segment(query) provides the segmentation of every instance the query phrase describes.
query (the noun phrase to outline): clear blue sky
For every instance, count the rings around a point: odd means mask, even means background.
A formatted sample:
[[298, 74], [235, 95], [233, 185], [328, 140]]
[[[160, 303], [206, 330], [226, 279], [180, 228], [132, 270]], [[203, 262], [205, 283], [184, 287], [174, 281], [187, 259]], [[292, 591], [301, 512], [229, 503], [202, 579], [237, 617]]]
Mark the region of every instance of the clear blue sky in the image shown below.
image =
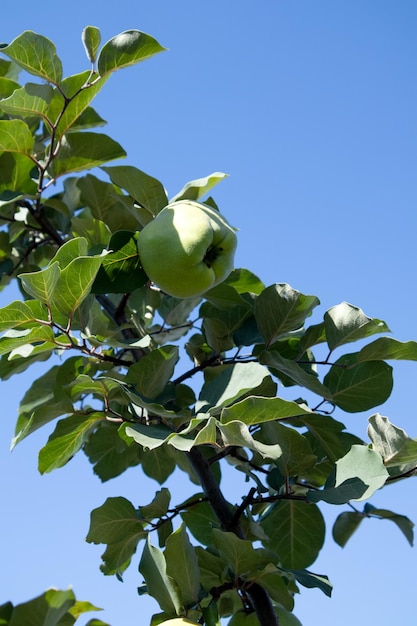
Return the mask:
[[[318, 295], [322, 303], [320, 314], [343, 299], [362, 307], [368, 315], [386, 320], [398, 340], [417, 339], [416, 253], [417, 77], [417, 4], [412, 0], [343, 0], [195, 1], [177, 0], [41, 2], [21, 0], [2, 8], [0, 40], [8, 42], [28, 28], [56, 41], [67, 75], [87, 68], [79, 35], [86, 24], [99, 26], [104, 40], [126, 29], [136, 28], [154, 35], [170, 51], [113, 76], [94, 104], [108, 123], [106, 131], [126, 148], [129, 163], [162, 180], [172, 196], [186, 181], [220, 170], [231, 175], [214, 193], [221, 210], [240, 230], [236, 265], [250, 268], [267, 283], [286, 282], [305, 293]], [[20, 397], [40, 368], [2, 384], [2, 425], [0, 431], [0, 487], [4, 498], [0, 519], [1, 601], [21, 602], [42, 592], [45, 588], [73, 586], [77, 595], [107, 609], [100, 616], [114, 626], [146, 626], [157, 604], [135, 595], [141, 580], [135, 560], [122, 584], [99, 573], [101, 547], [84, 543], [91, 509], [102, 504], [107, 496], [124, 495], [137, 505], [149, 502], [157, 485], [133, 469], [111, 483], [101, 484], [81, 455], [62, 469], [41, 478], [37, 473], [37, 452], [48, 436], [46, 429], [25, 441], [10, 455], [8, 451]], [[367, 624], [415, 626], [416, 554], [392, 523], [372, 521], [365, 523], [343, 551], [330, 539], [331, 524], [341, 508], [326, 508], [329, 535], [327, 544], [312, 570], [329, 575], [335, 587], [331, 601], [318, 591], [302, 589], [295, 612], [305, 626], [346, 626]], [[417, 375], [417, 364], [395, 364], [396, 384], [392, 397], [379, 411], [417, 437], [417, 416], [413, 401]], [[417, 519], [416, 481], [410, 480], [377, 493], [371, 503]], [[343, 419], [354, 432], [366, 438], [367, 415], [351, 415]], [[167, 484], [177, 494], [185, 486], [177, 480]], [[8, 291], [0, 294], [0, 307], [9, 301]]]

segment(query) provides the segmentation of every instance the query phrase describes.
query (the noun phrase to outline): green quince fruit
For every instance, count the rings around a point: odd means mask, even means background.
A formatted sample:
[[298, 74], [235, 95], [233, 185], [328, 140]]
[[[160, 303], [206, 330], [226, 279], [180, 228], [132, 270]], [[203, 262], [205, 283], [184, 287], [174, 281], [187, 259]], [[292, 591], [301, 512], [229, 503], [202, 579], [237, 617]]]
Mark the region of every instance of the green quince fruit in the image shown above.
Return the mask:
[[235, 230], [219, 212], [203, 204], [188, 200], [179, 200], [168, 205], [158, 213], [156, 217], [142, 229], [138, 239], [138, 249], [142, 266], [151, 281], [158, 285], [162, 291], [179, 298], [186, 298], [200, 295], [226, 279], [234, 267], [234, 258], [237, 242]]

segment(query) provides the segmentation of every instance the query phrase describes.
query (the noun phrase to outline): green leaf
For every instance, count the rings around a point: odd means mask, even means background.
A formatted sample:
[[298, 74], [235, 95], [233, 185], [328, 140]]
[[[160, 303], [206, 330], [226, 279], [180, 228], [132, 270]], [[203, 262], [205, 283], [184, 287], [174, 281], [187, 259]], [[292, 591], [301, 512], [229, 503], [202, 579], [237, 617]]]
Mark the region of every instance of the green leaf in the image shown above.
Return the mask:
[[334, 541], [340, 546], [344, 547], [348, 541], [361, 524], [364, 518], [364, 514], [357, 512], [350, 511], [341, 513], [337, 518], [333, 526], [332, 533]]
[[164, 554], [166, 562], [167, 573], [177, 584], [180, 593], [182, 604], [187, 607], [188, 606], [198, 604], [200, 593], [200, 572], [197, 557], [194, 549], [188, 537], [184, 524], [180, 524], [182, 525], [168, 537]]
[[42, 343], [48, 343], [47, 349], [55, 349], [54, 338], [54, 334], [52, 330], [49, 326], [39, 325], [31, 329], [21, 330], [8, 330], [0, 339], [0, 355], [11, 353], [17, 354], [19, 348], [23, 346], [28, 346], [25, 353], [30, 354], [30, 347], [38, 346]]
[[[218, 520], [213, 511], [212, 507], [206, 501], [201, 501], [188, 509], [181, 512], [181, 517], [197, 541], [205, 545], [211, 544], [212, 539], [212, 529], [219, 526]], [[203, 493], [194, 495], [190, 500], [194, 501], [198, 501], [199, 497], [201, 500], [205, 497]]]
[[392, 368], [383, 361], [369, 361], [357, 364], [357, 354], [346, 354], [336, 361], [324, 378], [323, 382], [332, 394], [331, 401], [344, 411], [351, 412], [361, 412], [382, 404], [389, 398], [393, 385]]
[[[54, 589], [50, 589], [41, 595], [27, 602], [15, 606], [10, 620], [8, 626], [36, 625], [49, 626], [59, 626], [65, 623], [62, 620], [68, 617], [68, 611], [75, 605], [75, 597], [71, 589], [64, 591]], [[67, 624], [73, 624], [74, 620], [67, 622]]]
[[91, 289], [101, 265], [103, 257], [96, 257], [86, 256], [76, 258], [71, 261], [68, 266], [61, 270], [55, 291], [51, 295], [51, 302], [52, 306], [57, 308], [59, 312], [66, 316], [71, 317], [90, 293]]
[[18, 153], [26, 155], [33, 155], [34, 139], [29, 127], [24, 121], [17, 119], [11, 120], [0, 120], [0, 151]]
[[243, 400], [223, 409], [221, 413], [221, 423], [227, 423], [231, 421], [238, 420], [249, 426], [265, 422], [311, 414], [311, 410], [307, 407], [281, 398], [275, 398], [250, 396]]
[[228, 406], [245, 397], [253, 394], [254, 390], [263, 385], [266, 379], [270, 380], [267, 370], [258, 363], [236, 363], [234, 364], [205, 369], [205, 382], [202, 387], [196, 407], [196, 412], [202, 411], [217, 415], [219, 414], [222, 408]]
[[80, 450], [87, 438], [98, 422], [103, 419], [102, 413], [93, 413], [89, 415], [73, 415], [59, 421], [54, 431], [50, 436], [47, 443], [39, 452], [39, 470], [41, 474], [46, 473], [63, 466]]
[[404, 360], [417, 361], [417, 342], [413, 341], [401, 342], [389, 337], [382, 337], [367, 345], [362, 348], [357, 355], [358, 362], [377, 360]]
[[404, 430], [392, 424], [387, 417], [384, 417], [377, 413], [369, 418], [368, 435], [372, 442], [374, 448], [382, 457], [384, 461], [384, 465], [389, 468], [398, 468], [396, 473], [404, 473], [413, 468], [417, 467], [417, 440], [410, 438]]
[[130, 367], [125, 379], [127, 383], [134, 385], [138, 392], [147, 398], [154, 399], [164, 391], [165, 387], [173, 374], [178, 358], [178, 346], [167, 345], [150, 352]]
[[265, 288], [264, 283], [254, 274], [250, 271], [244, 268], [240, 268], [232, 271], [231, 273], [225, 281], [225, 283], [231, 286], [238, 291], [239, 294], [247, 293], [259, 295]]
[[276, 284], [265, 289], [257, 298], [255, 304], [255, 316], [259, 329], [264, 340], [268, 347], [278, 338], [301, 328], [305, 320], [311, 313], [314, 307], [319, 304], [319, 300], [314, 296], [307, 296], [292, 288], [286, 284]]
[[272, 505], [260, 522], [263, 529], [269, 538], [268, 546], [279, 554], [281, 567], [293, 569], [304, 569], [314, 562], [324, 543], [325, 527], [323, 516], [316, 505], [294, 500], [284, 500]]
[[133, 202], [129, 205], [124, 196], [120, 196], [116, 191], [114, 186], [98, 179], [92, 175], [88, 174], [77, 180], [77, 186], [81, 192], [81, 202], [89, 208], [93, 217], [102, 221], [113, 233], [122, 229], [127, 230], [136, 231], [139, 224], [136, 212], [133, 206]]
[[102, 543], [107, 544], [118, 543], [136, 536], [138, 540], [144, 536], [143, 529], [143, 520], [140, 520], [138, 513], [130, 501], [122, 497], [109, 497], [102, 506], [96, 508], [91, 511], [90, 526], [86, 539], [87, 542], [98, 544]]
[[143, 454], [140, 446], [132, 444], [130, 445], [120, 437], [116, 425], [105, 421], [102, 421], [97, 429], [91, 434], [84, 446], [84, 451], [93, 467], [94, 472], [103, 482], [120, 475], [129, 467], [137, 466], [141, 461]]
[[252, 541], [241, 539], [231, 532], [227, 532], [214, 528], [212, 532], [212, 542], [218, 551], [219, 555], [226, 560], [233, 573], [233, 577], [244, 576], [250, 576], [251, 572], [255, 572], [271, 562], [276, 556], [268, 550], [262, 549], [254, 549]]
[[49, 85], [41, 85], [27, 82], [25, 86], [16, 90], [7, 98], [0, 101], [0, 109], [9, 114], [15, 116], [19, 115], [26, 116], [39, 116], [47, 121], [47, 115], [49, 104], [53, 95], [53, 88]]
[[140, 563], [139, 569], [145, 580], [148, 592], [159, 604], [162, 610], [168, 614], [179, 614], [181, 609], [181, 600], [176, 583], [167, 573], [165, 557], [162, 552], [151, 544], [148, 536], [148, 539], [145, 545]]
[[25, 301], [14, 301], [5, 307], [0, 309], [0, 331], [16, 328], [25, 329], [33, 327], [34, 323], [38, 323], [38, 320], [43, 320], [47, 321], [47, 311], [43, 304], [37, 300], [29, 300]]
[[92, 26], [86, 26], [82, 32], [82, 42], [86, 52], [88, 58], [93, 65], [97, 57], [98, 48], [99, 48], [101, 40], [101, 34], [99, 28]]
[[150, 176], [144, 172], [132, 166], [112, 166], [102, 168], [108, 175], [113, 183], [126, 191], [135, 201], [139, 205], [138, 209], [138, 213], [141, 218], [141, 223], [144, 225], [150, 221], [154, 217], [168, 204], [168, 200], [166, 192], [162, 184], [157, 179]]
[[292, 476], [302, 474], [308, 472], [315, 466], [317, 459], [311, 448], [310, 444], [307, 438], [294, 429], [277, 422], [275, 423], [268, 422], [262, 425], [258, 438], [265, 443], [269, 443], [273, 442], [279, 444], [282, 453], [276, 463], [282, 475], [287, 476]]
[[32, 160], [27, 158], [26, 154], [21, 154], [8, 152], [4, 152], [0, 157], [0, 206], [8, 203], [16, 199], [23, 194], [35, 194], [37, 190], [37, 186], [35, 181], [31, 179], [31, 174], [34, 164]]
[[326, 596], [331, 597], [333, 586], [330, 582], [327, 576], [315, 574], [307, 570], [292, 570], [292, 572], [299, 583], [308, 588], [317, 588], [321, 590]]
[[135, 233], [130, 231], [118, 231], [112, 235], [108, 245], [109, 253], [104, 257], [100, 268], [97, 275], [92, 289], [93, 293], [129, 293], [142, 286], [149, 280], [142, 268], [137, 246], [137, 241], [139, 233]]
[[220, 432], [225, 446], [236, 446], [245, 447], [259, 453], [264, 458], [275, 460], [279, 459], [282, 454], [282, 449], [278, 444], [274, 443], [270, 445], [265, 444], [259, 441], [252, 436], [247, 426], [241, 422], [237, 421], [226, 424], [218, 424], [218, 429]]
[[263, 350], [258, 356], [259, 362], [268, 367], [272, 373], [279, 377], [280, 373], [289, 378], [295, 383], [309, 390], [330, 401], [332, 400], [332, 395], [328, 388], [318, 380], [317, 376], [309, 373], [295, 361], [290, 359], [284, 358], [277, 349]]
[[154, 38], [144, 33], [137, 30], [129, 30], [123, 32], [107, 41], [101, 49], [98, 59], [98, 72], [102, 76], [114, 71], [134, 64], [142, 61], [164, 50], [165, 50]]
[[168, 510], [171, 498], [171, 494], [167, 488], [163, 488], [155, 492], [155, 495], [151, 503], [147, 505], [139, 507], [140, 516], [147, 521], [165, 516]]
[[220, 172], [214, 172], [208, 176], [198, 179], [193, 180], [185, 184], [185, 185], [169, 202], [173, 202], [186, 199], [197, 201], [205, 195], [216, 185], [229, 176], [227, 174]]
[[17, 63], [18, 65], [31, 74], [38, 76], [51, 83], [57, 84], [61, 81], [62, 75], [62, 63], [56, 53], [56, 46], [48, 39], [32, 31], [25, 31], [16, 38], [7, 46], [1, 49], [2, 53], [6, 55]]
[[397, 514], [389, 510], [376, 508], [371, 509], [366, 512], [372, 516], [376, 516], [381, 519], [386, 519], [391, 521], [397, 525], [397, 526], [404, 535], [410, 545], [413, 546], [414, 538], [414, 531], [413, 533], [414, 523], [410, 519], [405, 516]]
[[155, 480], [160, 484], [163, 484], [174, 471], [176, 466], [175, 462], [168, 452], [167, 448], [159, 450], [144, 450], [141, 462], [143, 472], [149, 477]]
[[107, 498], [104, 504], [91, 512], [90, 526], [86, 540], [91, 543], [100, 543], [109, 544], [102, 557], [104, 563], [102, 567], [103, 573], [108, 574], [120, 573], [129, 565], [131, 557], [135, 554], [138, 542], [147, 536], [144, 526], [132, 504], [126, 499], [122, 497]]
[[109, 161], [116, 159], [125, 157], [126, 154], [120, 144], [104, 134], [88, 132], [75, 132], [65, 135], [62, 139], [61, 146], [57, 157], [53, 160], [51, 168], [51, 175], [55, 178], [73, 172], [82, 171], [96, 166], [100, 166]]
[[55, 290], [60, 277], [60, 271], [59, 264], [55, 261], [45, 269], [29, 273], [23, 273], [18, 276], [20, 280], [23, 288], [29, 295], [50, 307], [55, 294]]
[[331, 351], [344, 344], [365, 338], [376, 333], [389, 332], [389, 329], [383, 321], [367, 317], [361, 309], [346, 302], [344, 302], [339, 305], [333, 307], [325, 313], [324, 318], [327, 342]]
[[363, 495], [354, 499], [359, 501], [369, 499], [373, 493], [384, 485], [389, 475], [383, 464], [382, 459], [379, 453], [364, 445], [353, 445], [350, 451], [343, 457], [336, 462], [336, 472], [334, 482], [334, 487], [338, 487], [346, 481], [353, 479], [358, 479], [362, 481], [367, 488]]
[[4, 77], [0, 75], [0, 99], [4, 99], [9, 97], [15, 90], [20, 88], [19, 83], [9, 78]]
[[351, 436], [347, 433], [343, 433], [345, 426], [341, 423], [326, 415], [310, 414], [312, 415], [299, 417], [299, 421], [307, 427], [308, 431], [306, 435], [313, 447], [313, 449], [317, 455], [326, 456], [333, 464], [338, 459], [346, 454], [351, 446]]

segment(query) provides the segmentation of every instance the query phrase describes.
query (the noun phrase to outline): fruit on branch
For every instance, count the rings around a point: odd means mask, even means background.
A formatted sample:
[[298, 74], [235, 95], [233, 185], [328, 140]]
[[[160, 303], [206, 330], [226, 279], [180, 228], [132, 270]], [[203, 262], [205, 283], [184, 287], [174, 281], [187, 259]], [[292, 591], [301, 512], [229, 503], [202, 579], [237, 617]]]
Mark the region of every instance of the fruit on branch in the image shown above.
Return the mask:
[[160, 289], [170, 295], [180, 298], [194, 297], [202, 294], [227, 278], [233, 268], [237, 239], [235, 230], [219, 212], [206, 205], [191, 200], [181, 200], [167, 205], [141, 232], [138, 239], [138, 248], [142, 266], [151, 281], [158, 285]]

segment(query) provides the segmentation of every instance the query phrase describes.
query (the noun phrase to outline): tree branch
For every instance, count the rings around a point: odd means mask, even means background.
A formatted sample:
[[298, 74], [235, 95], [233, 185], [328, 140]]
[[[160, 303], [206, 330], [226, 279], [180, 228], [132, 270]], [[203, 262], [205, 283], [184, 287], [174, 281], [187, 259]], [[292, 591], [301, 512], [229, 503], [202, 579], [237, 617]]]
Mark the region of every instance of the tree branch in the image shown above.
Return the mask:
[[[209, 463], [203, 456], [197, 446], [193, 447], [187, 454], [206, 496], [224, 531], [234, 532], [241, 540], [246, 538], [235, 516], [233, 509], [224, 497], [213, 474]], [[261, 626], [279, 626], [279, 620], [274, 610], [268, 593], [257, 583], [253, 583], [246, 591]]]

